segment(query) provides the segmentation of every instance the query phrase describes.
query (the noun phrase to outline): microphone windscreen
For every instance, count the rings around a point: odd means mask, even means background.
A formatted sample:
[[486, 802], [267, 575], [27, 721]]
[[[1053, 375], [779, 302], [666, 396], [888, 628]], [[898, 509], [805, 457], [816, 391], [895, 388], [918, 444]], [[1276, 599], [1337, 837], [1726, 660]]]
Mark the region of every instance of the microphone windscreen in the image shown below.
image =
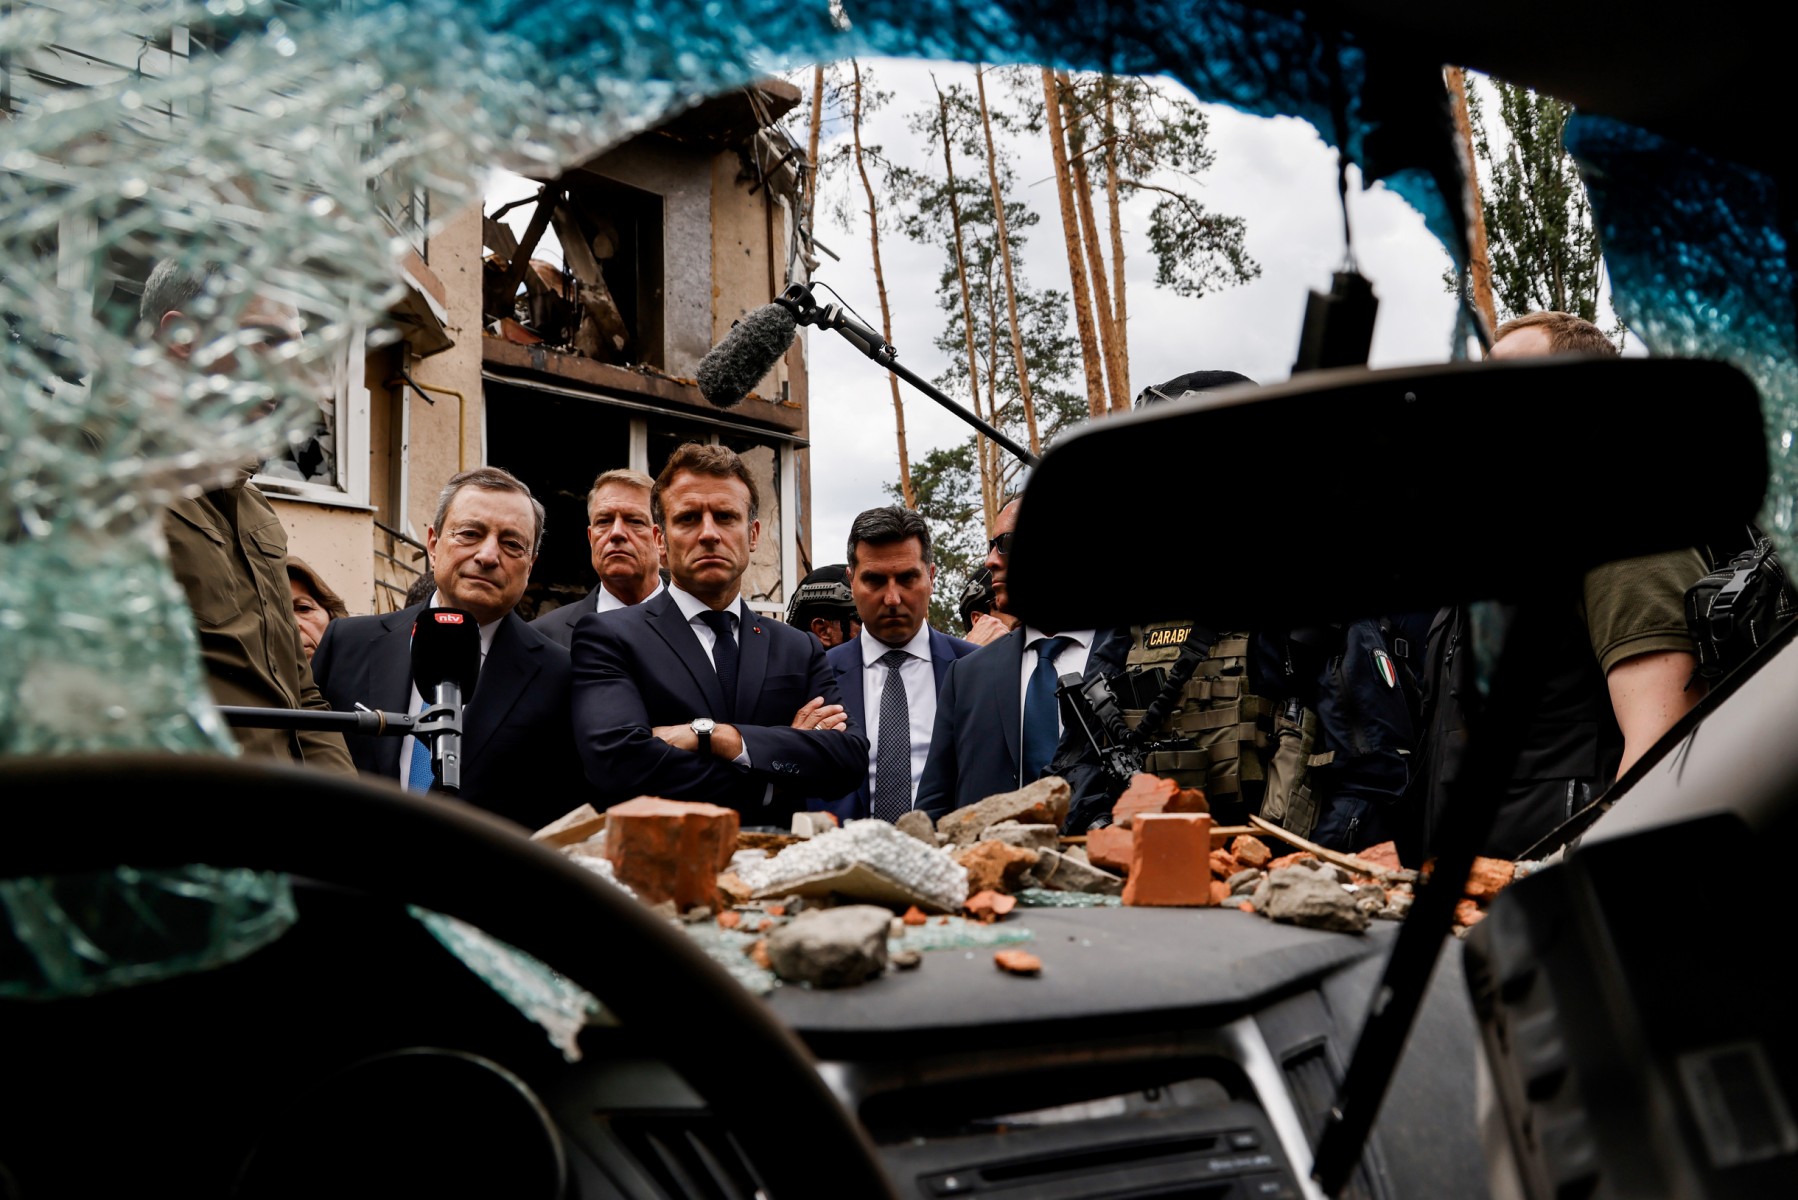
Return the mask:
[[452, 682], [459, 686], [465, 699], [472, 694], [480, 667], [480, 632], [475, 617], [465, 611], [447, 608], [428, 608], [419, 614], [414, 627], [411, 648], [411, 662], [413, 678], [421, 697], [429, 699], [441, 683]]
[[705, 398], [718, 407], [728, 407], [741, 401], [776, 364], [792, 344], [798, 325], [791, 311], [779, 304], [768, 304], [752, 310], [734, 324], [721, 342], [705, 355], [698, 365], [696, 375], [698, 385]]

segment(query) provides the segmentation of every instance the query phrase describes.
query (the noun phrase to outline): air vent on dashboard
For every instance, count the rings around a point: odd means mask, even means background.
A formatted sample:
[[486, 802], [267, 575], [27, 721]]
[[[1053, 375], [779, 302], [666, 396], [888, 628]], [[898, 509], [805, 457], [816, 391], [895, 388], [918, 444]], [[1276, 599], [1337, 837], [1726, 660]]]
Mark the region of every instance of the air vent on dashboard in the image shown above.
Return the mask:
[[602, 1117], [619, 1143], [670, 1200], [757, 1200], [759, 1185], [748, 1162], [734, 1138], [719, 1121], [703, 1116], [684, 1112]]

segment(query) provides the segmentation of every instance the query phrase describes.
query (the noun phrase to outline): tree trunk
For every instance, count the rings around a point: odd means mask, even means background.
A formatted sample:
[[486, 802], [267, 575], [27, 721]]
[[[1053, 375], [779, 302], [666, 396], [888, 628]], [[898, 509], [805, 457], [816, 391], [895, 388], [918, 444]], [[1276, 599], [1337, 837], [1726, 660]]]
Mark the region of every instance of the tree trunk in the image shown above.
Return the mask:
[[[854, 160], [867, 199], [873, 269], [882, 317], [882, 336], [891, 343], [891, 317], [881, 260], [878, 221], [878, 204], [866, 167], [861, 136], [862, 86], [858, 60], [851, 60], [854, 82], [852, 116], [852, 129]], [[905, 425], [904, 409], [897, 376], [889, 371], [889, 382], [895, 414], [896, 438], [902, 498], [907, 508], [917, 509], [915, 489], [910, 471]]]
[[1076, 110], [1073, 84], [1067, 72], [1058, 72], [1064, 110], [1063, 121], [1069, 137], [1069, 156], [1072, 169], [1074, 196], [1077, 204], [1088, 268], [1092, 279], [1093, 302], [1106, 369], [1111, 409], [1128, 408], [1127, 382], [1119, 377], [1116, 349], [1117, 337], [1106, 268], [1093, 206], [1090, 178], [1086, 163], [1084, 139], [1080, 115]]
[[1007, 304], [1011, 345], [1020, 398], [1027, 425], [1030, 449], [1035, 455], [1041, 452], [1040, 437], [1019, 319], [1005, 206], [996, 166], [996, 151], [984, 85], [983, 67], [977, 67], [975, 77], [985, 145], [990, 188], [993, 202]]
[[812, 104], [809, 116], [808, 145], [808, 171], [802, 211], [804, 215], [808, 243], [815, 228], [815, 203], [819, 165], [818, 153], [820, 142], [822, 111], [824, 100], [824, 67], [821, 62], [814, 67]]
[[[946, 169], [947, 189], [953, 233], [955, 262], [962, 307], [972, 406], [975, 416], [981, 416], [980, 380], [970, 291], [967, 278], [964, 243], [948, 124], [948, 102], [940, 86], [936, 85], [939, 102], [939, 128]], [[990, 528], [996, 517], [993, 483], [988, 470], [984, 436], [976, 435], [983, 513], [986, 526]], [[998, 424], [994, 413], [993, 424]]]
[[1123, 381], [1125, 397], [1122, 409], [1126, 412], [1130, 408], [1128, 322], [1124, 249], [1121, 227], [1120, 185], [1117, 155], [1117, 135], [1112, 77], [1105, 77], [1105, 161], [1112, 257], [1112, 280], [1114, 288], [1114, 323], [1116, 335], [1116, 353], [1111, 365], [1114, 375], [1114, 409], [1118, 407], [1115, 400], [1116, 380]]
[[1065, 134], [1062, 120], [1056, 75], [1046, 66], [1041, 71], [1045, 102], [1045, 111], [1053, 159], [1077, 328], [1081, 343], [1090, 416], [1102, 416], [1107, 409], [1107, 393], [1102, 364], [1102, 351], [1094, 324], [1090, 292], [1086, 282], [1085, 255], [1075, 210]]
[[1461, 145], [1471, 204], [1469, 238], [1470, 276], [1474, 304], [1485, 320], [1488, 334], [1496, 329], [1497, 322], [1485, 223], [1469, 114], [1464, 69], [1451, 66], [1445, 71], [1455, 126]]

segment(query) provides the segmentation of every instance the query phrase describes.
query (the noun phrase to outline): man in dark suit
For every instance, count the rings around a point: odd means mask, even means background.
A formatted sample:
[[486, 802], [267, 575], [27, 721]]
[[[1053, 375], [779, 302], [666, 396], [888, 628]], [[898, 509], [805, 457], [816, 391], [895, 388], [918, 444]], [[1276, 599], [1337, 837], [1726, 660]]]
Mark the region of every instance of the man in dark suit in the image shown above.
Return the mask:
[[[531, 628], [511, 610], [522, 595], [542, 539], [543, 509], [522, 482], [499, 468], [485, 467], [455, 475], [445, 488], [425, 539], [437, 588], [429, 601], [391, 614], [341, 619], [330, 623], [311, 664], [325, 697], [336, 710], [351, 710], [359, 702], [377, 710], [417, 712], [422, 702], [410, 675], [412, 625], [425, 607], [454, 607], [473, 614], [480, 629], [482, 662], [475, 689], [465, 703], [460, 798], [536, 829], [591, 798], [574, 749], [569, 705], [571, 668], [566, 652]], [[350, 758], [364, 774], [395, 780], [413, 791], [437, 786], [426, 745], [418, 739], [349, 735]]]
[[938, 632], [927, 624], [935, 574], [929, 527], [918, 513], [897, 505], [864, 511], [852, 523], [848, 547], [848, 579], [862, 629], [858, 636], [828, 650], [825, 657], [835, 671], [846, 713], [867, 732], [872, 747], [868, 780], [848, 796], [812, 805], [835, 812], [841, 820], [873, 816], [893, 822], [913, 807], [919, 782], [930, 749], [940, 687], [951, 663], [977, 649], [973, 644]]
[[[950, 665], [939, 692], [928, 760], [919, 785], [915, 806], [935, 818], [998, 793], [1010, 791], [1038, 778], [1053, 757], [1063, 729], [1055, 687], [1060, 674], [1083, 672], [1095, 636], [1092, 630], [1071, 631], [1056, 635], [1021, 623], [1007, 635]], [[992, 573], [996, 608], [1005, 612], [1008, 601], [1006, 561], [1018, 514], [1015, 498], [1000, 509], [985, 565]]]
[[589, 523], [587, 529], [592, 565], [600, 580], [582, 600], [556, 608], [533, 621], [530, 626], [566, 649], [572, 646], [574, 625], [587, 614], [628, 607], [649, 600], [663, 590], [659, 570], [663, 554], [662, 535], [650, 511], [653, 480], [641, 472], [627, 468], [605, 471], [595, 480], [587, 500]]
[[586, 616], [576, 625], [573, 649], [575, 727], [582, 760], [604, 806], [641, 795], [734, 806], [749, 824], [782, 823], [811, 796], [843, 794], [859, 785], [867, 771], [867, 740], [845, 714], [822, 648], [810, 635], [753, 612], [741, 597], [741, 580], [760, 535], [755, 482], [737, 455], [725, 447], [689, 443], [676, 449], [656, 481], [651, 502], [667, 548], [671, 585], [664, 594], [638, 606]]

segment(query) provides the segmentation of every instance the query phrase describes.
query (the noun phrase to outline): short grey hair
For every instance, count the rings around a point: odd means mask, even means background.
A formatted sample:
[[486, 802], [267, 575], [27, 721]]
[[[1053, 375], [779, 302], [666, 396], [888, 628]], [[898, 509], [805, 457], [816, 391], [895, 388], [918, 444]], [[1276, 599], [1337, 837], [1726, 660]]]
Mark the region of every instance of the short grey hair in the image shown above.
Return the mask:
[[925, 520], [915, 511], [898, 504], [865, 510], [854, 519], [848, 538], [847, 561], [851, 574], [856, 569], [858, 545], [864, 543], [875, 546], [890, 545], [914, 538], [920, 541], [922, 562], [927, 565], [933, 564], [930, 528]]
[[545, 509], [543, 504], [535, 498], [526, 484], [508, 471], [494, 466], [484, 466], [458, 473], [449, 480], [440, 493], [432, 527], [441, 533], [450, 507], [455, 497], [463, 488], [471, 486], [488, 491], [512, 492], [523, 495], [531, 503], [535, 524], [533, 555], [540, 553], [545, 531]]
[[188, 311], [194, 299], [223, 271], [223, 263], [205, 262], [189, 267], [173, 256], [157, 261], [145, 282], [139, 308], [140, 320], [155, 325], [170, 311]]
[[655, 489], [655, 480], [643, 472], [628, 467], [611, 469], [600, 474], [593, 482], [586, 499], [586, 511], [590, 520], [593, 504], [598, 494], [603, 488], [613, 485], [627, 486], [641, 490], [647, 494], [653, 493]]

